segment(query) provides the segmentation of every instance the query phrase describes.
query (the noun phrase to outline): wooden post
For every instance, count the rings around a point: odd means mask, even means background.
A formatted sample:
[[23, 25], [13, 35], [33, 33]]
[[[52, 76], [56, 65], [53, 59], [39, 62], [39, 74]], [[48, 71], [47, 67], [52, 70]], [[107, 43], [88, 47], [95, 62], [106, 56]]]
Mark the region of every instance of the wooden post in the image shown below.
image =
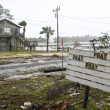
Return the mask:
[[63, 77], [63, 37], [61, 42], [62, 48], [62, 79]]
[[28, 51], [30, 51], [30, 47], [28, 47]]
[[[86, 86], [85, 89], [85, 94], [84, 99], [84, 103], [83, 107], [86, 108], [87, 108], [87, 104], [89, 91], [89, 86]], [[91, 40], [91, 41], [93, 44], [94, 52], [95, 50], [95, 42], [94, 44], [95, 39]]]
[[87, 86], [86, 85], [85, 90], [84, 103], [83, 108], [87, 108], [87, 104], [89, 91], [89, 86]]

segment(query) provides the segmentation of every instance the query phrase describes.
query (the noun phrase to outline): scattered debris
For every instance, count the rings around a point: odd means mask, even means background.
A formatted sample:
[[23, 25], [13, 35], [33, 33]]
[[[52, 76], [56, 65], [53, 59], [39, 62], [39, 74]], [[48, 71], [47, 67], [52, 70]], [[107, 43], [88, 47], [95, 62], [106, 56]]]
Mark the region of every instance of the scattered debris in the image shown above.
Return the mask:
[[51, 77], [53, 75], [48, 74], [50, 75], [46, 75], [46, 77]]
[[26, 106], [31, 105], [31, 102], [25, 102], [24, 105]]
[[75, 93], [76, 93], [76, 89], [75, 91], [72, 92]]
[[0, 108], [7, 108], [7, 105], [1, 105]]
[[88, 97], [88, 100], [91, 100], [91, 97]]
[[79, 93], [73, 93], [69, 95], [71, 96], [69, 97], [77, 96], [77, 97], [81, 94]]
[[34, 104], [32, 105], [32, 109], [35, 110], [43, 109], [45, 106], [39, 103]]
[[55, 54], [50, 57], [52, 57], [59, 58], [60, 56]]
[[71, 103], [67, 103], [64, 101], [58, 101], [55, 103], [51, 103], [44, 108], [43, 110], [66, 110], [68, 106], [69, 108], [70, 104]]
[[24, 110], [28, 109], [26, 108], [28, 107], [22, 106], [20, 107]]
[[40, 84], [35, 83], [36, 86], [40, 86]]
[[73, 106], [79, 104], [83, 102], [83, 100], [80, 101], [73, 104], [70, 105]]

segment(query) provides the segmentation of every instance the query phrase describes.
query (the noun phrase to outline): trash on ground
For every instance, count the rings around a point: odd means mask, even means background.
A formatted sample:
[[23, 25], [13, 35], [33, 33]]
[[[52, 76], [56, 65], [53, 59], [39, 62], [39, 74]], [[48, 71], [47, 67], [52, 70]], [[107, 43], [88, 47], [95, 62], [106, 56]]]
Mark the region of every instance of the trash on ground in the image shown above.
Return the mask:
[[79, 104], [83, 102], [83, 100], [80, 101], [72, 104], [70, 105], [73, 106]]
[[1, 105], [0, 108], [6, 108], [8, 106], [6, 105]]
[[40, 84], [35, 83], [36, 86], [39, 86]]
[[28, 109], [26, 108], [28, 107], [22, 106], [20, 107], [24, 110]]
[[52, 103], [48, 104], [45, 108], [45, 110], [51, 110], [49, 109], [56, 110], [66, 110], [67, 108], [70, 104], [65, 102], [66, 101], [57, 101], [56, 103]]
[[80, 95], [80, 93], [73, 93], [69, 95], [71, 96], [69, 97], [78, 96]]
[[88, 100], [92, 99], [90, 98], [92, 97], [88, 97]]
[[76, 89], [75, 91], [72, 92], [75, 93], [76, 93]]
[[31, 105], [31, 102], [25, 102], [24, 105], [26, 106]]

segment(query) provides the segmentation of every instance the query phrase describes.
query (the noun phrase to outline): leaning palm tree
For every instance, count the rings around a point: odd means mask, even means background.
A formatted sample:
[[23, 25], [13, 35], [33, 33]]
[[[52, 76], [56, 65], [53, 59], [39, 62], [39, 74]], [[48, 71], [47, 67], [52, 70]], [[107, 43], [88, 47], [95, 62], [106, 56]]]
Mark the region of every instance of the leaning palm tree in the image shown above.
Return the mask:
[[23, 21], [19, 23], [19, 25], [24, 27], [23, 32], [23, 36], [25, 41], [25, 30], [26, 32], [25, 27], [27, 24], [25, 21]]
[[49, 27], [45, 26], [47, 27], [42, 27], [42, 32], [41, 30], [40, 34], [46, 34], [47, 40], [47, 52], [48, 50], [49, 37], [53, 35], [55, 30], [51, 30], [51, 27]]

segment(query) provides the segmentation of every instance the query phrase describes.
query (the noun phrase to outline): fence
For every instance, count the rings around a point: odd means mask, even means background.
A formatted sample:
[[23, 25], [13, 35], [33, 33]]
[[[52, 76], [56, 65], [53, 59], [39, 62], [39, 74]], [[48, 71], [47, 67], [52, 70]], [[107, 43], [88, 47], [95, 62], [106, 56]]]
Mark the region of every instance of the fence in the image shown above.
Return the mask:
[[[65, 52], [69, 52], [69, 48], [83, 49], [89, 49], [89, 45], [77, 45], [79, 46], [71, 45], [65, 45], [64, 44], [63, 49]], [[39, 45], [36, 47], [36, 51], [42, 51], [42, 52], [47, 50], [47, 45], [46, 47], [46, 45]], [[51, 51], [57, 51], [57, 45], [49, 45], [49, 49], [48, 50]], [[60, 44], [58, 49], [59, 49], [60, 52], [62, 50], [62, 46]]]

